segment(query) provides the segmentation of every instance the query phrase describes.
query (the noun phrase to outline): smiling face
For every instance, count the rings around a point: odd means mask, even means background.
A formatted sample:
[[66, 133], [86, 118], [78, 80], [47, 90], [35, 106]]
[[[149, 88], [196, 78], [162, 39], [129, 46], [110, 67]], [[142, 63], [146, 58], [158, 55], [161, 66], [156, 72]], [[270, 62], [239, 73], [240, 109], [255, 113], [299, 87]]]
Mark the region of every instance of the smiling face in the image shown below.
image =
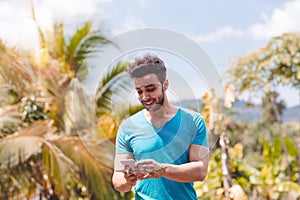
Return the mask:
[[[152, 73], [141, 77], [135, 77], [134, 80], [135, 87], [137, 92], [139, 101], [140, 101], [145, 108], [150, 112], [154, 112], [160, 109], [164, 102], [164, 92], [166, 88], [166, 85], [164, 89], [164, 87], [162, 83], [159, 80], [156, 74]], [[167, 82], [166, 80], [165, 83]]]

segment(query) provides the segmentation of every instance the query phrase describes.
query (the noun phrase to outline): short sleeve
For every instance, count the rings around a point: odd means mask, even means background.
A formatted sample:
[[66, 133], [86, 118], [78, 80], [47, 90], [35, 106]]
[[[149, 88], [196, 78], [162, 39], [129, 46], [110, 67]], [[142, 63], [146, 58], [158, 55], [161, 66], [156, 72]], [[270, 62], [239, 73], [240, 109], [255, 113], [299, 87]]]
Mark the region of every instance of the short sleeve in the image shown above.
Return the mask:
[[196, 144], [206, 146], [208, 147], [209, 146], [208, 141], [208, 137], [206, 128], [206, 124], [203, 117], [199, 114], [198, 113], [195, 117], [194, 121], [196, 126], [196, 133], [194, 138], [192, 142], [192, 144]]
[[128, 135], [122, 126], [123, 125], [121, 125], [118, 130], [116, 141], [116, 153], [131, 153], [132, 151], [132, 150], [129, 144], [128, 137], [129, 139]]

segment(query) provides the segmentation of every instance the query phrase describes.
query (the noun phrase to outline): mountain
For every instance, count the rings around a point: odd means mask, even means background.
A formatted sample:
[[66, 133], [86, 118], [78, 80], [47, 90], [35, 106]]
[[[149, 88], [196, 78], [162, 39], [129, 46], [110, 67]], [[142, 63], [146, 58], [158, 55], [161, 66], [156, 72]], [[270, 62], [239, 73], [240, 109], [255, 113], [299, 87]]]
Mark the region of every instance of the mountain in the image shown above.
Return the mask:
[[283, 114], [283, 122], [299, 122], [300, 124], [300, 105], [296, 106], [294, 106], [286, 109]]
[[[246, 121], [255, 121], [262, 120], [262, 115], [263, 111], [260, 105], [254, 105], [250, 107], [248, 107], [246, 102], [242, 101], [238, 101], [233, 104], [233, 105], [229, 112], [230, 112], [230, 114], [234, 115], [237, 120]], [[300, 124], [300, 105], [291, 107], [285, 109], [283, 113], [282, 120], [284, 122], [299, 122]], [[197, 110], [201, 109], [202, 104], [201, 100], [196, 100], [191, 99], [187, 100], [184, 100], [179, 103], [176, 103], [177, 106], [188, 108], [195, 110]]]
[[231, 111], [237, 120], [242, 121], [257, 121], [262, 120], [262, 112], [263, 112], [259, 105], [255, 105], [251, 106], [252, 107], [247, 106], [247, 103], [242, 101], [238, 101], [234, 103], [231, 109]]

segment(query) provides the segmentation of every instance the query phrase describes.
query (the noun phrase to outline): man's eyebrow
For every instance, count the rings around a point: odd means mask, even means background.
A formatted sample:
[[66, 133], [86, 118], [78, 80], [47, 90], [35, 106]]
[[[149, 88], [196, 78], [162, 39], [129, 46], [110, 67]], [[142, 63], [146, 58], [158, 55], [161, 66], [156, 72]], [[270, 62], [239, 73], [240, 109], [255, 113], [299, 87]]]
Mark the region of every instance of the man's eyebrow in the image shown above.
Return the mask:
[[[143, 87], [145, 87], [146, 88], [155, 86], [155, 84], [150, 84]], [[140, 89], [140, 87], [136, 87], [135, 89]]]
[[147, 87], [145, 88], [155, 86], [155, 84], [150, 84], [144, 87]]

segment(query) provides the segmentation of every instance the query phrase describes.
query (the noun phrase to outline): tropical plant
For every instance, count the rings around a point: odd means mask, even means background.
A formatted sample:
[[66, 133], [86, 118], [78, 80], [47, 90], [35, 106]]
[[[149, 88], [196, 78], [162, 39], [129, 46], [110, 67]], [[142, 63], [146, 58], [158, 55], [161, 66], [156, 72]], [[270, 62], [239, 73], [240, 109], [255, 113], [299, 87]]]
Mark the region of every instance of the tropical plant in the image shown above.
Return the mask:
[[100, 28], [95, 28], [95, 23], [92, 21], [88, 21], [84, 22], [78, 27], [76, 29], [74, 34], [70, 36], [66, 36], [65, 31], [65, 25], [61, 22], [55, 22], [52, 31], [44, 33], [36, 20], [34, 8], [32, 5], [32, 16], [36, 23], [39, 34], [40, 44], [40, 49], [37, 56], [41, 59], [42, 63], [47, 64], [49, 59], [54, 59], [59, 61], [60, 65], [57, 65], [61, 73], [68, 74], [69, 78], [77, 77], [80, 81], [84, 79], [88, 73], [88, 58], [97, 55], [96, 53], [100, 51], [101, 45], [105, 45], [112, 44], [106, 37], [104, 37]]
[[109, 69], [108, 67], [102, 78], [96, 93], [96, 106], [97, 104], [96, 114], [98, 117], [98, 123], [108, 138], [114, 140], [116, 136], [118, 128], [122, 120], [137, 112], [143, 108], [141, 104], [136, 105], [130, 102], [130, 96], [134, 87], [131, 78], [126, 71], [128, 61], [121, 61]]
[[226, 189], [223, 184], [224, 182], [224, 176], [222, 170], [223, 166], [222, 159], [222, 149], [219, 148], [214, 151], [210, 158], [208, 174], [204, 182], [195, 182], [195, 188], [199, 199], [208, 199], [206, 200], [213, 199], [219, 200], [228, 199], [239, 200], [243, 200], [248, 199], [245, 192], [250, 186], [248, 178], [256, 169], [246, 164], [243, 160], [243, 148], [242, 144], [238, 143], [234, 147], [230, 147], [228, 150], [230, 157], [231, 174], [232, 180], [232, 184], [230, 188], [228, 188], [227, 195], [226, 197]]
[[[220, 148], [221, 152], [220, 160], [221, 164], [221, 173], [217, 172], [212, 174], [214, 175], [221, 174], [222, 176], [221, 180], [222, 184], [211, 186], [216, 190], [208, 190], [213, 193], [209, 194], [209, 198], [213, 197], [219, 199], [225, 198], [226, 199], [243, 199], [245, 195], [242, 188], [238, 184], [234, 184], [232, 177], [232, 165], [229, 152], [230, 147], [229, 144], [229, 139], [227, 133], [228, 118], [225, 114], [223, 108], [228, 109], [232, 106], [232, 104], [235, 100], [233, 87], [227, 84], [224, 89], [225, 94], [223, 102], [222, 98], [217, 96], [214, 91], [214, 89], [211, 89], [210, 93], [205, 93], [202, 98], [203, 99], [204, 107], [202, 113], [206, 122], [208, 125], [208, 129], [211, 135], [213, 134], [219, 137], [217, 147]], [[233, 198], [233, 191], [237, 192], [237, 187], [239, 191], [237, 196]], [[216, 194], [213, 192], [217, 190]], [[212, 177], [215, 178], [220, 178], [218, 177]]]
[[262, 90], [267, 91], [274, 91], [280, 85], [284, 85], [291, 86], [300, 91], [300, 33], [287, 33], [273, 38], [272, 38], [270, 42], [264, 47], [245, 56], [240, 56], [228, 71], [229, 79], [236, 88], [237, 92]]
[[[233, 185], [229, 190], [229, 196], [225, 198], [226, 199], [288, 199], [296, 199], [300, 197], [300, 186], [294, 182], [297, 178], [297, 159], [298, 151], [294, 142], [287, 137], [284, 138], [286, 145], [287, 145], [291, 163], [290, 165], [283, 165], [282, 162], [283, 157], [281, 140], [278, 134], [274, 139], [272, 144], [268, 144], [268, 142], [262, 137], [263, 145], [263, 154], [247, 155], [248, 158], [245, 157], [242, 143], [237, 143], [228, 150], [230, 158]], [[225, 189], [222, 184], [222, 153], [221, 149], [216, 149], [213, 153], [210, 160], [208, 175], [204, 182], [196, 182], [195, 187], [199, 199], [224, 199], [224, 198]], [[287, 174], [287, 168], [291, 168], [293, 180], [289, 180], [289, 176]]]
[[[1, 199], [45, 197], [49, 199], [63, 197], [69, 199], [80, 197], [99, 199], [130, 199], [131, 192], [124, 195], [114, 190], [110, 180], [112, 169], [96, 158], [90, 151], [102, 151], [98, 144], [107, 140], [100, 141], [92, 137], [92, 133], [96, 131], [96, 119], [91, 110], [90, 98], [85, 94], [80, 82], [76, 82], [75, 75], [80, 73], [80, 69], [86, 64], [86, 58], [92, 53], [92, 49], [103, 36], [86, 39], [86, 30], [90, 30], [90, 23], [86, 23], [83, 27], [78, 28], [68, 45], [61, 45], [64, 27], [60, 26], [59, 33], [60, 41], [60, 45], [56, 44], [57, 52], [50, 48], [50, 42], [46, 43], [40, 28], [41, 44], [41, 50], [38, 55], [28, 57], [21, 55], [1, 42], [0, 49], [0, 73], [1, 93], [6, 94], [1, 97], [0, 142], [0, 166], [1, 186]], [[109, 159], [112, 163], [113, 152], [109, 153], [104, 159]], [[80, 136], [88, 138], [88, 142], [83, 143]], [[67, 59], [62, 59], [65, 55]]]
[[[296, 178], [297, 170], [297, 158], [298, 152], [297, 147], [292, 140], [287, 137], [284, 138], [285, 146], [289, 147], [288, 148], [288, 152], [290, 161], [288, 165], [281, 161], [284, 159], [283, 152], [283, 147], [280, 136], [276, 135], [273, 140], [273, 144], [269, 145], [267, 141], [262, 137], [263, 145], [263, 152], [264, 164], [258, 167], [260, 173], [253, 174], [250, 178], [250, 182], [253, 186], [253, 193], [255, 193], [255, 196], [259, 196], [265, 199], [296, 199], [300, 197], [300, 186], [294, 182]], [[288, 174], [288, 171], [292, 171], [292, 175]]]
[[264, 110], [263, 115], [263, 119], [267, 122], [272, 123], [277, 122], [281, 122], [283, 111], [286, 107], [286, 105], [284, 101], [279, 99], [279, 94], [275, 91], [271, 91], [266, 93], [262, 100], [261, 106]]
[[[291, 87], [299, 91], [300, 95], [300, 33], [288, 33], [272, 38], [270, 42], [264, 47], [245, 56], [239, 57], [235, 63], [231, 67], [228, 71], [229, 82], [233, 82], [239, 95], [247, 91], [250, 97], [259, 92], [268, 93], [271, 97], [269, 102], [277, 122], [281, 123], [280, 112], [280, 107], [277, 106], [274, 100], [274, 94], [271, 95], [279, 85], [284, 86]], [[279, 132], [284, 153], [284, 162], [288, 162], [288, 153], [284, 141], [285, 130], [283, 130], [280, 123]], [[300, 174], [300, 163], [299, 161], [298, 173]], [[298, 183], [300, 186], [300, 179], [298, 179]], [[300, 152], [300, 144], [298, 147]]]

